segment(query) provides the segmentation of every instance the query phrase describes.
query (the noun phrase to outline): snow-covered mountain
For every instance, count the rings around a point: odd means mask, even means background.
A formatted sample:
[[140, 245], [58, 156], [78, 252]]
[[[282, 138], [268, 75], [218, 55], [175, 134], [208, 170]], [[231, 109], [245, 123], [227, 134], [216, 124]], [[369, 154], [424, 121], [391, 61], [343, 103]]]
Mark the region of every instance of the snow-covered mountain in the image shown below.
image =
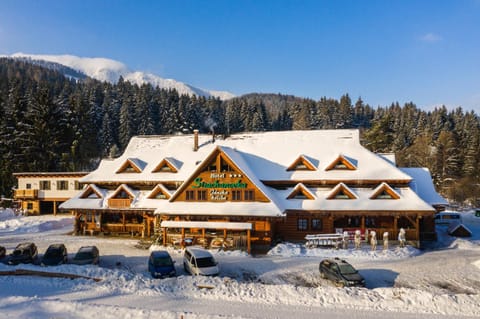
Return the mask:
[[146, 83], [148, 83], [156, 87], [168, 89], [175, 89], [181, 94], [195, 95], [208, 97], [213, 96], [218, 97], [223, 100], [229, 99], [236, 96], [234, 94], [224, 91], [208, 90], [202, 89], [171, 79], [165, 79], [156, 75], [139, 71], [132, 71], [123, 63], [111, 59], [103, 58], [88, 58], [69, 55], [41, 55], [16, 53], [6, 57], [28, 59], [36, 61], [45, 61], [60, 64], [82, 73], [92, 78], [102, 81], [106, 81], [112, 83], [116, 83], [121, 75], [127, 81], [140, 85]]

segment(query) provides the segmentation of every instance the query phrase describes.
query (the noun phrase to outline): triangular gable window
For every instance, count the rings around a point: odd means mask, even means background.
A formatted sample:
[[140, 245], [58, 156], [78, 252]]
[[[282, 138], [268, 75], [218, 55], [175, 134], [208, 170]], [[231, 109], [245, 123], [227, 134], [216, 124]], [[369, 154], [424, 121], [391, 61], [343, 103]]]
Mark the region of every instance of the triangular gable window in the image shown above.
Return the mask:
[[178, 169], [170, 162], [167, 159], [163, 159], [156, 167], [152, 172], [155, 173], [164, 172], [177, 173], [178, 171]]
[[84, 191], [81, 195], [80, 198], [85, 199], [98, 199], [102, 198], [102, 196], [93, 186], [89, 185]]
[[331, 164], [327, 166], [325, 170], [327, 171], [332, 170], [356, 170], [357, 168], [352, 162], [342, 155], [339, 155]]
[[117, 199], [131, 199], [135, 197], [131, 192], [122, 185], [121, 184], [110, 198]]
[[327, 198], [328, 199], [330, 200], [335, 199], [356, 199], [357, 197], [345, 184], [341, 183], [335, 187]]
[[299, 199], [312, 200], [316, 197], [308, 190], [308, 188], [302, 184], [298, 184], [294, 189], [287, 197], [287, 199]]
[[288, 167], [287, 166], [287, 171], [291, 171], [304, 170], [313, 171], [317, 169], [315, 167], [305, 156], [301, 155]]
[[142, 171], [142, 169], [131, 159], [127, 159], [124, 163], [116, 172], [117, 174], [120, 173], [141, 173]]
[[382, 183], [381, 185], [377, 187], [370, 199], [399, 199], [400, 197], [398, 193], [387, 184], [386, 183]]
[[156, 186], [148, 196], [149, 199], [168, 199], [170, 198], [170, 194], [168, 192], [166, 188], [159, 184], [159, 185]]

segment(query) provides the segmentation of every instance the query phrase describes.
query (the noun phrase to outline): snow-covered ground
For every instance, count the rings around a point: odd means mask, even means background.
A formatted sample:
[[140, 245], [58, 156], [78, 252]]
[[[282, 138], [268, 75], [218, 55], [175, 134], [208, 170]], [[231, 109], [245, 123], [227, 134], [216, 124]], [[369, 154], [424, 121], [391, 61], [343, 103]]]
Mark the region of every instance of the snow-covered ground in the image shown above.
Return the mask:
[[[0, 276], [0, 318], [227, 318], [419, 318], [467, 318], [480, 317], [480, 219], [470, 212], [463, 215], [464, 222], [474, 234], [472, 238], [456, 239], [446, 235], [446, 227], [438, 228], [440, 238], [435, 249], [420, 251], [411, 247], [401, 249], [395, 246], [384, 252], [380, 246], [374, 253], [366, 245], [361, 250], [307, 249], [301, 245], [283, 244], [274, 247], [267, 255], [253, 257], [241, 252], [214, 252], [222, 270], [219, 277], [195, 277], [187, 275], [182, 268], [182, 250], [168, 249], [176, 262], [178, 278], [152, 279], [148, 272], [146, 263], [149, 250], [138, 247], [139, 240], [68, 235], [72, 228], [72, 218], [68, 215], [28, 217], [17, 217], [9, 210], [0, 210], [0, 244], [10, 253], [18, 243], [28, 241], [36, 242], [41, 256], [50, 244], [61, 242], [67, 246], [70, 259], [80, 246], [93, 244], [99, 247], [101, 254], [100, 266], [79, 266], [70, 264], [54, 267], [43, 267], [36, 265], [9, 266], [0, 263], [0, 271], [19, 269], [26, 269], [74, 274], [102, 279], [98, 282], [88, 279], [69, 279], [28, 276]], [[356, 267], [366, 279], [367, 288], [339, 288], [319, 277], [318, 264], [323, 257], [338, 257], [346, 259]]]

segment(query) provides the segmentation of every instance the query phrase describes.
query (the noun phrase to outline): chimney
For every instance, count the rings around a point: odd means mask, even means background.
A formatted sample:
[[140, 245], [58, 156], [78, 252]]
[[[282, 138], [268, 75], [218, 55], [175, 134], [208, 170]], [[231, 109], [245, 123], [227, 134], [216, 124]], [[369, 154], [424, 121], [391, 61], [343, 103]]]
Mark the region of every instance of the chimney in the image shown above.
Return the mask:
[[193, 129], [194, 137], [194, 144], [193, 151], [195, 151], [195, 153], [198, 149], [198, 137], [199, 131], [200, 130], [196, 129], [194, 131]]

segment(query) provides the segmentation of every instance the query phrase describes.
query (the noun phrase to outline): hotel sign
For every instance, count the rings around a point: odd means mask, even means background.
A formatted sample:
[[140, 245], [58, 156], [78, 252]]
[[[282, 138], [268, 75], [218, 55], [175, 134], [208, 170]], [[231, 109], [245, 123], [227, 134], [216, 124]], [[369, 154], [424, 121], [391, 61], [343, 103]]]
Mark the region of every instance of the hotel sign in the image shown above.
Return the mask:
[[207, 181], [201, 177], [197, 177], [192, 183], [191, 188], [196, 189], [209, 189], [209, 194], [210, 200], [219, 201], [227, 201], [231, 189], [247, 189], [247, 183], [243, 182], [241, 178], [243, 176], [239, 174], [211, 173], [210, 177], [213, 180]]

